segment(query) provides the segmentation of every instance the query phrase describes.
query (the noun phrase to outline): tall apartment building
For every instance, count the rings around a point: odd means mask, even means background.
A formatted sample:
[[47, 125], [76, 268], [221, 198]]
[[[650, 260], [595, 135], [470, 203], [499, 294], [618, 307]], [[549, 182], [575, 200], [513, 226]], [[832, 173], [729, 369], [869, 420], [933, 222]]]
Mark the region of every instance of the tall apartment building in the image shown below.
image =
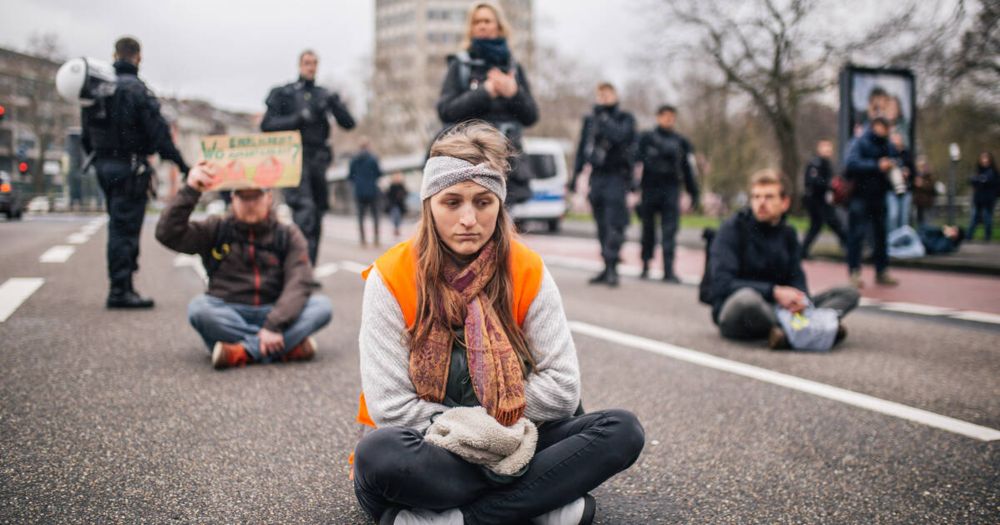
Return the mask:
[[[471, 0], [376, 0], [374, 69], [372, 81], [373, 97], [370, 102], [375, 134], [383, 153], [410, 153], [424, 150], [441, 127], [436, 111], [436, 103], [446, 71], [447, 56], [458, 52], [463, 39]], [[532, 0], [502, 0], [498, 3], [504, 10], [512, 29], [511, 47], [515, 57], [525, 68], [530, 67], [533, 47], [533, 25]]]

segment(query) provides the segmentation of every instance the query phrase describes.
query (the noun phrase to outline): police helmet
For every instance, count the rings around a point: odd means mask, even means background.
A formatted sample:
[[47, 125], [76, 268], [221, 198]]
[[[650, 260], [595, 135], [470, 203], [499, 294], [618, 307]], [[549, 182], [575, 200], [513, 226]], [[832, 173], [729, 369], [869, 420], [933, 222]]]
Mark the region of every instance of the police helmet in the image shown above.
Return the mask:
[[95, 99], [113, 94], [116, 84], [116, 74], [112, 65], [106, 62], [91, 58], [80, 57], [69, 60], [60, 67], [56, 75], [56, 84], [57, 90], [61, 97], [69, 102], [87, 106], [92, 105]]

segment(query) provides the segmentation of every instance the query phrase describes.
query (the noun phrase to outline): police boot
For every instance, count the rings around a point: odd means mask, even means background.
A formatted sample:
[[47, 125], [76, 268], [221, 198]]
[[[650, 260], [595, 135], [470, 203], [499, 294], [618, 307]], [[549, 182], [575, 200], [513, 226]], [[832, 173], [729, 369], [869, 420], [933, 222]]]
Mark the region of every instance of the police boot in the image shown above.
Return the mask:
[[124, 283], [117, 285], [113, 285], [107, 299], [106, 304], [106, 308], [140, 309], [153, 307], [155, 302], [151, 299], [142, 297], [135, 292], [130, 283]]
[[600, 273], [593, 277], [589, 280], [589, 284], [598, 284], [606, 282], [608, 274], [608, 267], [604, 267], [606, 268], [600, 272]]
[[662, 281], [668, 283], [673, 283], [675, 284], [680, 282], [679, 279], [674, 272], [672, 267], [666, 267], [665, 265]]
[[642, 265], [642, 270], [640, 275], [640, 279], [648, 279], [649, 275], [649, 261], [644, 259]]
[[606, 284], [611, 287], [617, 287], [619, 284], [619, 276], [616, 269], [616, 265], [610, 264], [607, 269], [607, 274], [605, 280]]

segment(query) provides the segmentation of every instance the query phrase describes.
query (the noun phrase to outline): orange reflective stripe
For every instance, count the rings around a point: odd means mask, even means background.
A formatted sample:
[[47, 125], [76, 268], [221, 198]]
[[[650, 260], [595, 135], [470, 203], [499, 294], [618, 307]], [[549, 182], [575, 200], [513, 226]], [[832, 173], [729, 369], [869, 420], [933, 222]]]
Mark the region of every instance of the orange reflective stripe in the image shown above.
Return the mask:
[[[373, 266], [377, 268], [384, 282], [398, 302], [407, 327], [411, 327], [415, 320], [417, 305], [417, 288], [416, 284], [417, 264], [416, 254], [410, 241], [404, 241], [390, 249], [377, 259]], [[518, 240], [513, 240], [511, 244], [510, 267], [513, 289], [513, 308], [516, 321], [519, 325], [523, 325], [531, 305], [540, 290], [544, 267], [541, 257]], [[375, 424], [370, 418], [363, 393], [360, 394], [356, 422], [375, 428]], [[362, 272], [362, 278], [367, 279], [372, 267]]]

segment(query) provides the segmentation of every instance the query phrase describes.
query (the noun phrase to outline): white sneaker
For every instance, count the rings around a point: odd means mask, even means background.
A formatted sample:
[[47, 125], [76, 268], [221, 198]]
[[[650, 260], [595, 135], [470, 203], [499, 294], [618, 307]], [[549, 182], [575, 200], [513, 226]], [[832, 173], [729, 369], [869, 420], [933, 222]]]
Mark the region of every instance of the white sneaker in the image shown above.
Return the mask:
[[464, 525], [464, 517], [459, 509], [450, 509], [445, 511], [439, 512], [423, 509], [414, 508], [399, 511], [392, 522], [393, 525]]
[[590, 525], [593, 521], [596, 510], [596, 502], [592, 496], [588, 494], [568, 504], [537, 517], [531, 519], [532, 525]]

